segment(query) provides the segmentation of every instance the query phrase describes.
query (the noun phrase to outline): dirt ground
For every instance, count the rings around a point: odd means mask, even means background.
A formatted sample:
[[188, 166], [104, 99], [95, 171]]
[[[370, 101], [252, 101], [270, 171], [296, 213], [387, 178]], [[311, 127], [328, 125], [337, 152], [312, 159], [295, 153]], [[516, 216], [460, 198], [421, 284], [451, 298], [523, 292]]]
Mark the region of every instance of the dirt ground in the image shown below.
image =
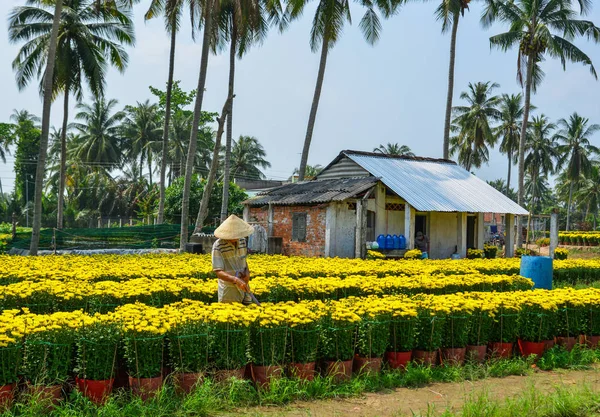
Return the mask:
[[255, 407], [243, 410], [236, 410], [235, 415], [277, 417], [335, 417], [339, 416], [362, 417], [390, 416], [399, 417], [426, 414], [427, 410], [432, 407], [440, 414], [448, 408], [454, 411], [459, 411], [465, 401], [476, 398], [485, 393], [489, 398], [500, 400], [518, 395], [530, 389], [545, 393], [553, 391], [559, 386], [572, 387], [584, 385], [594, 390], [600, 390], [600, 368], [581, 371], [553, 371], [549, 372], [539, 371], [529, 376], [514, 376], [503, 378], [489, 378], [482, 380], [457, 383], [436, 383], [425, 387], [413, 389], [403, 388], [381, 393], [370, 393], [355, 398], [306, 402], [296, 402], [284, 407]]

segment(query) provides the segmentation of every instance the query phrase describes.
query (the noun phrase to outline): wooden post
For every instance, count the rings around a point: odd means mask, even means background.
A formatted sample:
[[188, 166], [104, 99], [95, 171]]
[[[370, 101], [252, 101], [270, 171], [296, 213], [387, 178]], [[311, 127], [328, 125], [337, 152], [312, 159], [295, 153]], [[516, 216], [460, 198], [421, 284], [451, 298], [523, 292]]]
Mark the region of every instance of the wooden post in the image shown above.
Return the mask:
[[12, 238], [13, 240], [16, 239], [16, 233], [17, 221], [17, 217], [16, 213], [13, 212], [12, 215]]
[[477, 241], [476, 246], [477, 244], [477, 248], [482, 250], [484, 249], [485, 233], [485, 228], [484, 213], [477, 213], [476, 220]]
[[506, 214], [505, 247], [505, 258], [510, 258], [514, 257], [514, 246], [515, 240], [514, 242], [515, 234], [515, 214]]
[[404, 233], [406, 240], [406, 248], [409, 250], [414, 249], [414, 241], [415, 219], [415, 212], [413, 208], [407, 203], [405, 205], [405, 214]]
[[467, 213], [459, 212], [457, 215], [457, 252], [461, 258], [466, 258], [467, 254]]
[[366, 239], [365, 239], [367, 224], [367, 218], [366, 214], [367, 208], [367, 201], [360, 199], [356, 201], [356, 220], [355, 243], [355, 257], [357, 258], [364, 259], [366, 256]]

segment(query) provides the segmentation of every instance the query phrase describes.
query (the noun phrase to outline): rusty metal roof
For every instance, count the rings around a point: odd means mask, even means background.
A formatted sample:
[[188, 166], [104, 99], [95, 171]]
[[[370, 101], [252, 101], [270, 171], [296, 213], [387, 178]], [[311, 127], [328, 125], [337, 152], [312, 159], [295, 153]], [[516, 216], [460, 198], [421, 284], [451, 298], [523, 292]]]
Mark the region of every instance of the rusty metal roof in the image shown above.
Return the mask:
[[244, 204], [255, 206], [260, 206], [269, 204], [280, 205], [298, 205], [326, 203], [336, 201], [343, 201], [361, 194], [373, 187], [378, 181], [378, 177], [365, 177], [361, 178], [349, 178], [325, 180], [316, 180], [293, 183], [273, 188], [261, 193], [256, 196], [245, 201]]
[[385, 185], [419, 211], [456, 212], [487, 212], [526, 215], [526, 210], [479, 178], [451, 161], [422, 158], [398, 157], [391, 157], [387, 155], [343, 150], [342, 154], [351, 159], [372, 175], [379, 178]]

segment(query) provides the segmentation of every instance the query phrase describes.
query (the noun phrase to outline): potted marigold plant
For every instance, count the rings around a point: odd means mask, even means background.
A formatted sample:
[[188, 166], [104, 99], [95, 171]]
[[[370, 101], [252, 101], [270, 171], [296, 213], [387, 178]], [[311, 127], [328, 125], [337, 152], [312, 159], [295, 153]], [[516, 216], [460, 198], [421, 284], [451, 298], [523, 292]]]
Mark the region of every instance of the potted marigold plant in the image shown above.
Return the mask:
[[406, 309], [394, 311], [390, 322], [389, 341], [387, 351], [385, 355], [386, 361], [391, 369], [401, 368], [405, 368], [412, 358], [412, 351], [415, 347], [416, 329], [417, 318], [415, 308], [412, 306]]
[[289, 339], [290, 372], [291, 376], [296, 378], [310, 381], [314, 379], [315, 371], [315, 366], [319, 342], [319, 335], [321, 328], [321, 319], [323, 310], [323, 306], [321, 302], [314, 302], [310, 304], [304, 303], [297, 303], [289, 312]]
[[573, 298], [558, 305], [555, 318], [556, 344], [564, 347], [567, 351], [571, 351], [577, 343], [579, 335], [585, 332], [585, 322], [586, 314], [585, 307], [583, 304], [584, 300], [576, 300]]
[[465, 362], [466, 348], [468, 341], [470, 319], [470, 312], [455, 310], [445, 316], [442, 337], [441, 348], [441, 358], [444, 363], [456, 365], [461, 365]]
[[357, 324], [357, 331], [356, 354], [354, 358], [353, 365], [354, 372], [359, 373], [376, 373], [381, 370], [382, 358], [388, 345], [390, 334], [390, 313], [374, 313], [368, 309]]
[[361, 318], [349, 309], [339, 304], [330, 304], [328, 313], [323, 319], [322, 329], [319, 347], [321, 357], [324, 361], [324, 369], [325, 375], [333, 377], [336, 382], [339, 382], [350, 379], [352, 375], [352, 368], [355, 349], [355, 330], [357, 324]]
[[109, 321], [97, 316], [90, 323], [86, 323], [80, 330], [77, 339], [76, 366], [75, 370], [77, 374], [76, 383], [78, 390], [92, 401], [99, 404], [104, 402], [112, 391], [114, 382], [118, 348], [121, 338], [120, 326], [116, 323]]
[[486, 356], [487, 346], [489, 342], [493, 319], [489, 310], [480, 306], [474, 310], [472, 314], [469, 317], [469, 327], [467, 339], [466, 353], [465, 354], [466, 358], [480, 363], [484, 361]]
[[185, 320], [175, 324], [167, 334], [168, 340], [170, 363], [174, 372], [173, 379], [176, 390], [181, 393], [190, 393], [195, 386], [202, 381], [208, 366], [209, 352], [209, 343], [208, 326], [202, 317], [193, 317], [184, 309]]
[[598, 348], [600, 345], [600, 305], [594, 302], [590, 302], [587, 307], [586, 322], [584, 340], [586, 345], [591, 348]]
[[540, 303], [535, 299], [531, 298], [522, 301], [519, 316], [519, 321], [518, 325], [519, 331], [519, 338], [518, 343], [521, 354], [525, 357], [535, 355], [540, 358], [545, 350], [550, 331], [550, 324], [555, 315], [556, 305], [547, 300], [540, 300]]
[[517, 304], [500, 303], [493, 312], [493, 320], [490, 336], [489, 350], [492, 356], [503, 358], [510, 358], [512, 355], [515, 341], [516, 343], [518, 332], [518, 318], [519, 308]]
[[422, 364], [432, 366], [436, 365], [438, 358], [438, 350], [441, 348], [445, 319], [444, 315], [428, 307], [421, 307], [418, 309], [417, 324], [417, 334], [415, 346], [413, 353], [413, 361]]
[[23, 353], [23, 348], [22, 341], [25, 329], [22, 316], [16, 316], [17, 310], [4, 311], [0, 316], [0, 410], [8, 408], [12, 405], [16, 388], [19, 378], [19, 372], [21, 368]]
[[287, 324], [285, 318], [285, 306], [271, 305], [260, 312], [258, 318], [251, 326], [249, 350], [250, 357], [252, 364], [251, 371], [253, 380], [258, 387], [267, 387], [273, 379], [283, 376], [283, 367], [286, 356]]

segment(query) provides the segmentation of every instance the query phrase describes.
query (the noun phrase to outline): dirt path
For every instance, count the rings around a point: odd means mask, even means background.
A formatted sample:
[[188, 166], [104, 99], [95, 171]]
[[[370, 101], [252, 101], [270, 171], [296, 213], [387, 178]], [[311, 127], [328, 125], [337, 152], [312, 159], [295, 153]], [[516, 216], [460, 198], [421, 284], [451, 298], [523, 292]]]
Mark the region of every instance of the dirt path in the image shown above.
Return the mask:
[[579, 371], [565, 371], [537, 372], [529, 376], [512, 376], [504, 378], [489, 378], [478, 381], [469, 381], [458, 383], [435, 383], [425, 387], [413, 389], [403, 388], [381, 393], [369, 393], [356, 398], [307, 402], [297, 402], [284, 407], [257, 407], [236, 411], [235, 415], [278, 417], [331, 417], [342, 416], [359, 417], [392, 416], [399, 417], [426, 414], [428, 407], [434, 407], [440, 415], [445, 409], [460, 410], [465, 400], [474, 399], [485, 392], [489, 398], [500, 400], [517, 395], [531, 389], [544, 393], [552, 391], [561, 386], [580, 386], [585, 385], [594, 390], [600, 390], [600, 367], [591, 370]]

